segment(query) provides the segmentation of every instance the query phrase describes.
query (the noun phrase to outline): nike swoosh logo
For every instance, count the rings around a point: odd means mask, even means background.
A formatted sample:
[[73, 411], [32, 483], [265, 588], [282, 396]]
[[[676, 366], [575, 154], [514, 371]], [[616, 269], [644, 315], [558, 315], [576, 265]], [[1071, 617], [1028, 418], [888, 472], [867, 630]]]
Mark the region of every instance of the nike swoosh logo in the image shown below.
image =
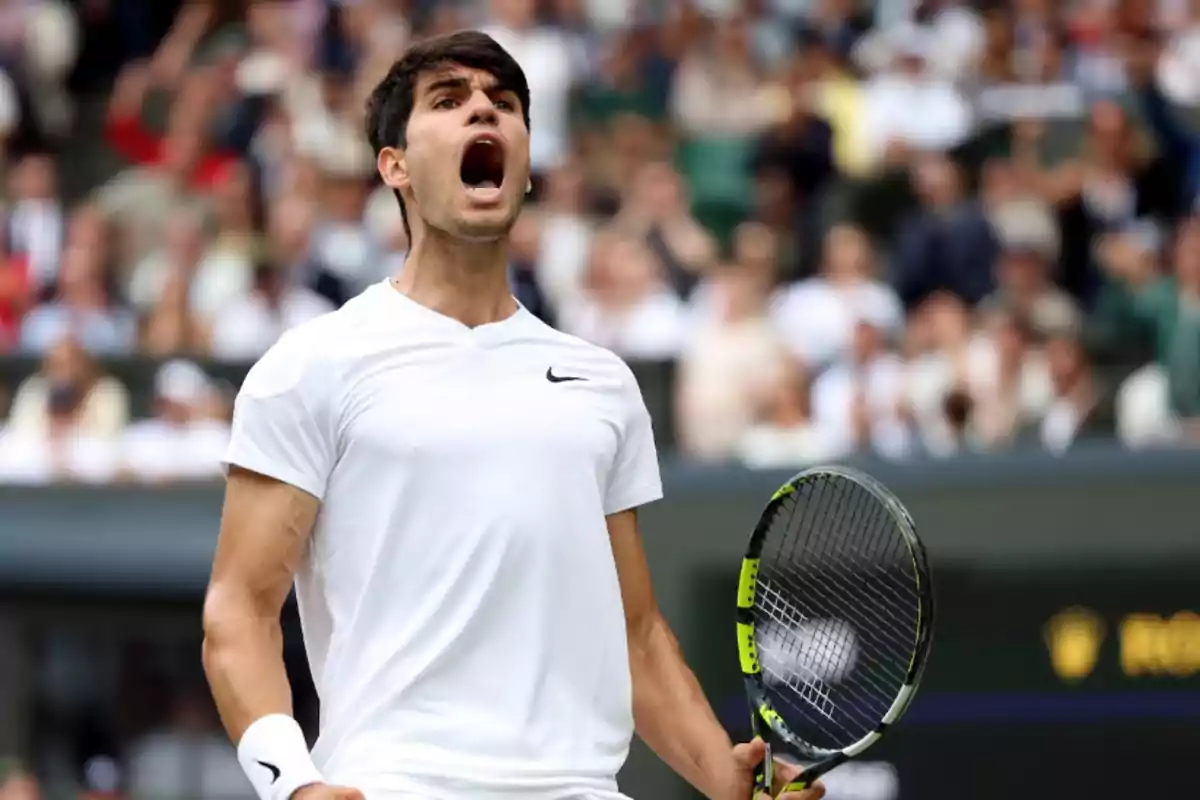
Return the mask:
[[270, 763], [258, 760], [257, 763], [267, 769], [272, 773], [272, 777], [271, 784], [275, 783], [281, 776], [281, 770], [276, 766]]
[[561, 376], [553, 374], [553, 367], [547, 369], [545, 377], [550, 383], [557, 383], [575, 381], [586, 381], [586, 378], [578, 376]]

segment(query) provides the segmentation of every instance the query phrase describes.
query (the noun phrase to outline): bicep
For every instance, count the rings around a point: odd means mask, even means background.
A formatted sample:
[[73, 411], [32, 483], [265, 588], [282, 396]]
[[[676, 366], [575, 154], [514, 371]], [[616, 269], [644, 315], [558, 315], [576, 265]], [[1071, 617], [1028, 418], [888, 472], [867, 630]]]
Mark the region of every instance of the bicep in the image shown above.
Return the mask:
[[652, 587], [650, 573], [639, 528], [636, 509], [629, 509], [606, 516], [606, 521], [626, 619], [627, 629], [631, 637], [654, 620], [657, 614], [657, 606]]
[[288, 484], [245, 469], [231, 466], [208, 596], [209, 605], [235, 600], [251, 606], [256, 612], [276, 614], [286, 600], [295, 573], [307, 549], [319, 507], [319, 500], [312, 495]]

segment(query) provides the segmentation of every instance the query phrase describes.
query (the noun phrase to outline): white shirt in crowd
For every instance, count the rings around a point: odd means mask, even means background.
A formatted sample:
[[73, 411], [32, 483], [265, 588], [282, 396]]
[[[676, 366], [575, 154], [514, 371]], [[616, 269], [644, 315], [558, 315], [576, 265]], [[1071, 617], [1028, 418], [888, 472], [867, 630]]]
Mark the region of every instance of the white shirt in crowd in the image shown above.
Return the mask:
[[61, 255], [65, 226], [62, 207], [56, 200], [25, 200], [14, 204], [9, 220], [10, 252], [27, 254], [29, 262], [29, 271], [34, 284], [39, 288], [50, 285], [56, 278]]
[[856, 397], [861, 392], [870, 421], [867, 446], [879, 455], [889, 458], [899, 458], [907, 454], [911, 445], [910, 434], [899, 413], [905, 387], [905, 365], [898, 356], [886, 354], [877, 357], [861, 368], [842, 361], [825, 370], [813, 383], [811, 399], [813, 423], [821, 431], [823, 445], [831, 452], [851, 452], [857, 449], [853, 411]]
[[662, 493], [650, 420], [631, 370], [612, 353], [545, 326], [523, 308], [505, 320], [472, 328], [415, 303], [382, 281], [331, 314], [288, 332], [250, 371], [237, 398], [227, 462], [291, 484], [323, 501], [312, 543], [297, 576], [297, 596], [309, 661], [323, 714], [313, 759], [331, 781], [371, 791], [485, 797], [490, 790], [533, 800], [585, 794], [611, 797], [632, 736], [631, 688], [624, 615], [604, 516], [657, 500]]
[[972, 131], [972, 118], [969, 105], [951, 82], [934, 77], [915, 79], [899, 74], [886, 74], [870, 79], [866, 84], [863, 100], [863, 136], [871, 157], [876, 163], [882, 159], [890, 142], [897, 141], [919, 150], [945, 151], [963, 142]]
[[216, 317], [213, 329], [211, 351], [214, 358], [232, 361], [251, 360], [261, 356], [284, 332], [333, 310], [334, 306], [328, 300], [303, 287], [292, 287], [285, 290], [277, 308], [272, 308], [259, 292], [250, 292], [229, 303]]
[[562, 327], [574, 335], [632, 359], [658, 360], [675, 358], [686, 339], [688, 318], [687, 309], [674, 293], [664, 288], [650, 293], [629, 307], [618, 311], [610, 310], [587, 298], [563, 309], [561, 316]]
[[120, 466], [119, 455], [110, 438], [76, 433], [56, 439], [42, 434], [0, 428], [0, 484], [29, 485], [46, 485], [65, 480], [88, 484], [102, 484], [110, 482], [117, 476]]
[[770, 386], [778, 380], [785, 364], [785, 352], [771, 324], [763, 317], [751, 317], [736, 322], [721, 324], [711, 321], [697, 325], [681, 355], [679, 385], [679, 426], [686, 440], [689, 455], [700, 458], [725, 458], [733, 453], [742, 434], [754, 421], [762, 397]]
[[179, 424], [160, 419], [148, 419], [131, 424], [123, 435], [120, 444], [122, 465], [136, 478], [147, 481], [168, 480], [179, 481], [213, 479], [221, 476], [221, 460], [229, 439], [229, 426], [221, 420], [200, 420]]
[[903, 307], [894, 291], [884, 282], [867, 280], [858, 283], [838, 285], [820, 276], [802, 281], [782, 290], [773, 300], [771, 314], [787, 347], [799, 361], [811, 369], [821, 367], [846, 354], [850, 346], [855, 326], [860, 319], [867, 319], [888, 334], [899, 332], [904, 322]]

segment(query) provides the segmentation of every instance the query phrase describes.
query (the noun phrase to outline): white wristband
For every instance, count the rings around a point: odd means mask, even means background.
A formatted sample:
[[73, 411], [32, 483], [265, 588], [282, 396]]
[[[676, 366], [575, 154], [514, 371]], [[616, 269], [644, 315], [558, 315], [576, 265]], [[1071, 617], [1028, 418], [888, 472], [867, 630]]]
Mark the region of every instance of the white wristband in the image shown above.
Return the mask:
[[292, 794], [300, 788], [311, 784], [325, 782], [323, 777], [311, 759], [303, 732], [294, 718], [283, 714], [271, 714], [258, 719], [248, 727], [238, 744], [237, 751], [239, 762], [261, 800], [290, 800]]

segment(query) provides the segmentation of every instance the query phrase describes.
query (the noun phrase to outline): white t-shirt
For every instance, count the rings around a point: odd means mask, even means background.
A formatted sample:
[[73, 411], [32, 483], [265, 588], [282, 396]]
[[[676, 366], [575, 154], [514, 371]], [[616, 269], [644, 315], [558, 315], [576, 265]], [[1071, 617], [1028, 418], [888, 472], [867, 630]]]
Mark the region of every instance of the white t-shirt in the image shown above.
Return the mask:
[[612, 353], [548, 327], [524, 309], [502, 321], [471, 328], [409, 300], [384, 281], [371, 287], [338, 311], [287, 332], [248, 374], [236, 401], [228, 462], [291, 484], [323, 500], [309, 552], [297, 576], [297, 597], [311, 670], [321, 702], [321, 731], [313, 758], [333, 782], [379, 791], [410, 791], [467, 798], [502, 789], [530, 799], [615, 791], [614, 776], [626, 758], [633, 727], [625, 620], [604, 516], [657, 500], [662, 492], [650, 420], [632, 371]]

